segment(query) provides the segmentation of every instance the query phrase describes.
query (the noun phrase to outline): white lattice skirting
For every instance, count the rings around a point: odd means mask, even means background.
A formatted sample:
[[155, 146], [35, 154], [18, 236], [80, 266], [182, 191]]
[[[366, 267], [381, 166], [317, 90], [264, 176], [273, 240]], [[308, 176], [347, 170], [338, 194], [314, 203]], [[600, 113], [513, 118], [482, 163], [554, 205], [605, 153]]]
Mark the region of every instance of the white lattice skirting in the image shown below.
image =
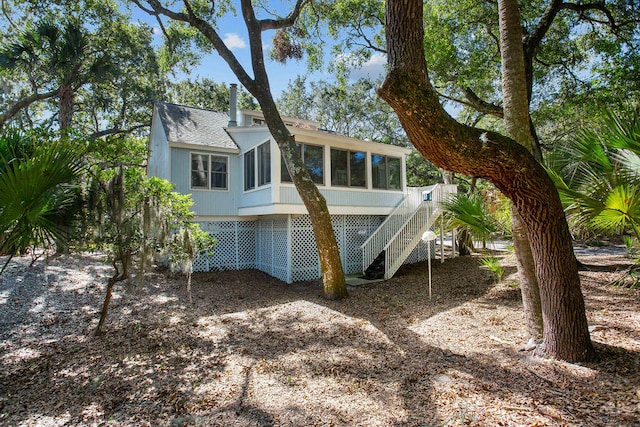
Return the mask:
[[[319, 260], [309, 215], [260, 218], [254, 221], [216, 221], [200, 222], [201, 227], [218, 239], [213, 256], [199, 257], [194, 262], [193, 270], [200, 272], [229, 270], [258, 269], [288, 283], [317, 279], [321, 277]], [[360, 273], [362, 269], [362, 256], [360, 247], [383, 221], [384, 216], [356, 215], [332, 215], [332, 223], [340, 251], [344, 270], [346, 274]], [[414, 250], [405, 263], [413, 263], [427, 259], [427, 245], [421, 242]]]

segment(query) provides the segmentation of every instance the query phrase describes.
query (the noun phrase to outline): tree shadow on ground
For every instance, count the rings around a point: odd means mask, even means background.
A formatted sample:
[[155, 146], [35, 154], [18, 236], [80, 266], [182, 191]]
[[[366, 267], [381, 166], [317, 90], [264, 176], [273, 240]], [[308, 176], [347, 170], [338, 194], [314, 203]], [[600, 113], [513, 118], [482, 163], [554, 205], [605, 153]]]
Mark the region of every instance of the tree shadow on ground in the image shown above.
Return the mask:
[[[479, 270], [476, 260], [457, 259], [433, 266], [434, 290], [432, 301], [428, 297], [425, 265], [408, 266], [394, 279], [353, 289], [351, 298], [340, 302], [324, 300], [317, 282], [289, 286], [256, 271], [193, 275], [193, 304], [188, 303], [183, 279], [171, 279], [156, 273], [148, 279], [154, 299], [123, 293], [112, 307], [107, 335], [99, 339], [88, 335], [64, 336], [55, 341], [41, 343], [38, 356], [13, 363], [4, 359], [0, 376], [0, 413], [7, 424], [57, 418], [71, 424], [111, 422], [115, 425], [314, 425], [457, 425], [536, 424], [558, 425], [569, 424], [596, 425], [634, 425], [634, 385], [640, 377], [638, 352], [611, 346], [597, 346], [604, 356], [603, 362], [583, 367], [533, 358], [505, 340], [492, 342], [489, 353], [468, 346], [462, 350], [439, 342], [443, 330], [431, 330], [435, 318], [456, 320], [462, 306], [478, 317], [478, 332], [483, 327], [480, 315], [485, 306], [498, 305], [518, 310], [519, 292], [515, 289], [493, 289], [492, 279]], [[453, 276], [461, 268], [472, 276]], [[455, 341], [457, 324], [449, 326]], [[102, 297], [98, 288], [94, 300]]]

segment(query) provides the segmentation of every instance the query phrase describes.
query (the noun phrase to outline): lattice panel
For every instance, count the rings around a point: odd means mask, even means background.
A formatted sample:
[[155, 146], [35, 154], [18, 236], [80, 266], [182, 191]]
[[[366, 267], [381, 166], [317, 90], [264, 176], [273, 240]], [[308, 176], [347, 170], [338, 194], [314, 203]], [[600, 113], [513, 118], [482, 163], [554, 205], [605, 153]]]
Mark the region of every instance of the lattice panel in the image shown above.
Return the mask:
[[204, 257], [197, 256], [194, 261], [193, 264], [193, 272], [207, 272], [209, 271], [209, 267], [208, 258]]
[[273, 276], [284, 281], [288, 281], [289, 265], [288, 234], [289, 236], [288, 223], [287, 219], [274, 220], [273, 245], [273, 252], [274, 256], [273, 263]]
[[[256, 268], [284, 281], [294, 281], [314, 280], [320, 278], [321, 273], [315, 240], [309, 216], [303, 215], [292, 219], [290, 231], [287, 218], [263, 219], [256, 221], [217, 221], [201, 223], [202, 228], [210, 233], [218, 239], [213, 255], [209, 257], [198, 257], [194, 262], [194, 271], [212, 271]], [[333, 215], [332, 222], [339, 248], [345, 273], [350, 274], [362, 272], [362, 257], [360, 246], [382, 222], [385, 217], [379, 216], [355, 215]], [[426, 246], [422, 242], [413, 252], [405, 263], [417, 262], [426, 259]], [[290, 235], [291, 248], [288, 247]]]
[[[360, 216], [342, 215], [333, 215], [332, 223], [340, 251], [343, 267], [346, 274], [360, 273], [362, 269], [362, 257], [360, 249], [361, 245], [381, 223], [384, 217], [359, 215]], [[305, 215], [295, 218], [292, 222], [292, 281], [318, 279], [321, 274], [315, 239], [309, 217]]]
[[432, 259], [436, 257], [436, 243], [437, 242], [433, 241], [426, 243], [421, 240], [404, 262], [403, 265], [415, 263], [427, 260], [429, 255], [428, 246], [430, 243], [431, 249], [430, 254]]
[[273, 257], [272, 252], [272, 242], [273, 228], [271, 220], [261, 220], [259, 223], [259, 229], [257, 245], [258, 247], [258, 257], [256, 265], [258, 269], [271, 275], [271, 266]]
[[292, 220], [291, 241], [291, 277], [292, 281], [300, 281], [317, 279], [321, 276], [317, 249], [310, 219], [308, 215], [296, 217]]
[[257, 245], [258, 258], [256, 264], [256, 268], [284, 281], [288, 281], [289, 264], [288, 263], [288, 232], [286, 219], [265, 219], [258, 222]]
[[247, 269], [255, 267], [256, 247], [255, 248], [256, 234], [256, 224], [252, 221], [214, 221], [210, 222], [201, 223], [201, 227], [217, 239], [212, 256], [204, 257], [197, 257], [194, 263], [194, 271], [214, 271]]
[[256, 233], [257, 225], [255, 221], [239, 221], [237, 224], [237, 256], [238, 270], [248, 269], [255, 268], [256, 264]]

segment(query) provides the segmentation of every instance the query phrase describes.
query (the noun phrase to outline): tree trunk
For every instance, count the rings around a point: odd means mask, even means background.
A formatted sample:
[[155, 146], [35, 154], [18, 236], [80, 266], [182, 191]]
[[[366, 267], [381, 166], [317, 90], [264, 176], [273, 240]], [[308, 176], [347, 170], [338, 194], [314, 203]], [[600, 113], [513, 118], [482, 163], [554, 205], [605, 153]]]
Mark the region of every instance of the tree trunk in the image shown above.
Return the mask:
[[63, 130], [68, 128], [71, 126], [73, 113], [74, 99], [74, 93], [73, 88], [69, 85], [61, 85], [59, 89], [59, 121], [60, 129]]
[[[271, 27], [271, 23], [257, 20], [251, 0], [242, 0], [241, 5], [244, 19], [248, 30], [254, 78], [250, 79], [242, 69], [237, 67], [237, 62], [228, 55], [229, 51], [220, 53], [246, 88], [256, 99], [260, 105], [267, 125], [282, 153], [284, 161], [294, 184], [310, 216], [320, 262], [325, 297], [329, 299], [341, 299], [348, 295], [339, 249], [332, 225], [326, 201], [313, 181], [310, 174], [296, 149], [295, 140], [282, 120], [270, 90], [269, 80], [264, 64], [262, 32]], [[291, 16], [299, 13], [305, 1], [298, 0]], [[286, 25], [293, 25], [293, 22], [280, 23]], [[220, 52], [222, 46], [216, 46]]]
[[528, 342], [527, 349], [543, 340], [543, 321], [539, 285], [536, 275], [536, 268], [526, 228], [520, 216], [513, 207], [511, 211], [512, 225], [512, 237], [513, 241], [517, 267], [519, 273], [525, 323]]
[[286, 127], [279, 114], [270, 93], [258, 95], [252, 93], [260, 103], [265, 119], [270, 131], [282, 152], [284, 161], [294, 184], [309, 213], [316, 242], [321, 267], [325, 298], [331, 299], [341, 299], [348, 295], [339, 249], [332, 225], [331, 219], [325, 199], [313, 181], [296, 148], [295, 140]]
[[[500, 46], [502, 61], [503, 115], [506, 135], [514, 140], [531, 152], [532, 148], [527, 84], [525, 70], [519, 9], [517, 0], [500, 0], [499, 7]], [[512, 219], [513, 241], [522, 294], [527, 336], [531, 344], [541, 341], [543, 332], [543, 325], [538, 282], [535, 271], [535, 266], [528, 236], [524, 225], [518, 213], [512, 208]]]
[[557, 191], [543, 168], [526, 149], [507, 137], [460, 124], [450, 117], [439, 103], [438, 96], [430, 83], [423, 49], [422, 0], [387, 0], [386, 5], [386, 29], [389, 72], [379, 92], [396, 112], [413, 146], [435, 165], [454, 172], [483, 178], [491, 182], [511, 200], [516, 211], [521, 215], [530, 237], [543, 306], [544, 335], [543, 354], [569, 361], [593, 360], [596, 356], [589, 334], [583, 298], [569, 231]]
[[95, 331], [95, 335], [99, 336], [103, 334], [103, 327], [106, 320], [107, 315], [110, 302], [112, 295], [112, 290], [115, 284], [118, 282], [119, 275], [117, 272], [114, 276], [109, 279], [106, 290], [105, 298], [101, 312], [100, 319]]
[[[74, 95], [73, 88], [69, 85], [61, 85], [58, 91], [59, 95], [59, 120], [60, 130], [64, 130], [70, 128], [73, 109]], [[56, 249], [56, 253], [61, 254], [70, 254], [70, 249], [68, 245], [68, 239], [71, 232], [71, 225], [67, 223], [66, 219], [58, 214], [58, 218], [55, 220], [59, 228], [65, 236], [65, 238], [58, 237], [55, 239]]]

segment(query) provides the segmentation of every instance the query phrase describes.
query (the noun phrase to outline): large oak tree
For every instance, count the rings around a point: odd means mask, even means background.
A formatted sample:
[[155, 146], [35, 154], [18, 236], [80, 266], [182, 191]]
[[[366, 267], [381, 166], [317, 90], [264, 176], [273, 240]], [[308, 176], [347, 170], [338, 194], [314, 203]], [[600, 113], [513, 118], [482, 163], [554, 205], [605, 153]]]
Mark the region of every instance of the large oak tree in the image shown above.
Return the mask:
[[429, 79], [423, 42], [423, 5], [421, 0], [389, 0], [386, 4], [386, 28], [388, 61], [388, 74], [379, 92], [396, 112], [413, 145], [428, 159], [438, 166], [454, 172], [481, 177], [491, 182], [509, 198], [520, 215], [528, 231], [540, 286], [544, 327], [544, 340], [541, 352], [552, 357], [569, 361], [583, 361], [596, 359], [596, 354], [590, 339], [576, 261], [573, 252], [571, 238], [557, 191], [546, 172], [526, 148], [506, 136], [457, 123], [441, 106], [438, 96]]

